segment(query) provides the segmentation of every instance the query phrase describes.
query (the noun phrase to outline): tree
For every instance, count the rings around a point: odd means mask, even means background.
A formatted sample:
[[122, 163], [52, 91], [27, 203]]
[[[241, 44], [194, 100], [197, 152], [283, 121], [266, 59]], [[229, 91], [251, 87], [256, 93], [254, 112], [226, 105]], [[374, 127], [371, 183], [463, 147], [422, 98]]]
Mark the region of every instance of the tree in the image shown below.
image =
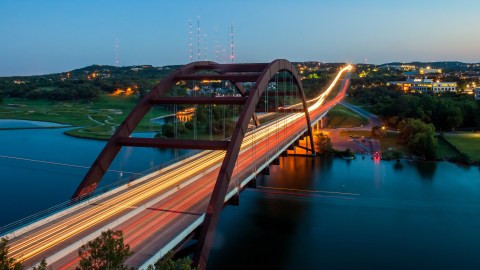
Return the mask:
[[130, 246], [123, 243], [123, 234], [121, 230], [114, 231], [110, 230], [101, 233], [101, 235], [92, 241], [88, 241], [87, 244], [81, 246], [78, 253], [81, 258], [79, 263], [80, 267], [75, 268], [78, 270], [123, 270], [130, 269], [125, 265], [125, 261], [134, 253], [130, 251]]
[[174, 138], [175, 134], [174, 133], [174, 126], [171, 124], [166, 124], [162, 125], [162, 135], [165, 137], [170, 138]]
[[401, 138], [403, 143], [408, 145], [409, 149], [414, 153], [428, 159], [433, 159], [436, 157], [437, 141], [434, 136], [435, 134], [435, 127], [431, 124], [426, 124], [420, 120], [416, 119], [409, 118], [401, 121], [398, 126]]
[[343, 156], [346, 157], [354, 157], [354, 153], [352, 152], [350, 148], [348, 148], [344, 151]]
[[188, 257], [180, 259], [175, 260], [173, 259], [174, 253], [172, 252], [168, 252], [162, 259], [157, 262], [156, 262], [154, 266], [150, 265], [147, 269], [148, 270], [189, 270], [196, 269], [191, 267], [192, 260]]
[[451, 107], [447, 112], [447, 116], [445, 120], [445, 121], [448, 126], [452, 131], [456, 128], [460, 126], [463, 122], [463, 118], [462, 113], [459, 107]]
[[324, 155], [332, 152], [333, 148], [329, 137], [321, 132], [317, 134], [316, 135], [315, 145], [317, 149], [317, 151], [318, 153]]
[[22, 270], [23, 268], [22, 264], [19, 262], [17, 262], [15, 258], [10, 258], [8, 255], [9, 248], [8, 243], [8, 238], [1, 238], [0, 243], [0, 270]]
[[34, 266], [33, 269], [34, 270], [47, 270], [48, 268], [47, 269], [47, 264], [45, 259], [43, 259], [38, 266]]
[[402, 157], [403, 159], [403, 155], [402, 152], [395, 150], [393, 151], [392, 152], [392, 157], [397, 160], [398, 163]]

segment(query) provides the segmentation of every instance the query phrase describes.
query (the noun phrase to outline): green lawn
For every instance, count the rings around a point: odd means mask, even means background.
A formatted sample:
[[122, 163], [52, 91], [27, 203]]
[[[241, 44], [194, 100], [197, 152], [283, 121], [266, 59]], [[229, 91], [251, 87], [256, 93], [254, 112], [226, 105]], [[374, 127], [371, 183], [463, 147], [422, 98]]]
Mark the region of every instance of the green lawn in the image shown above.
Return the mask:
[[[73, 102], [64, 102], [45, 100], [35, 100], [12, 98], [4, 98], [3, 102], [0, 106], [0, 119], [14, 119], [31, 120], [53, 122], [80, 127], [66, 132], [66, 133], [73, 136], [100, 139], [108, 139], [119, 125], [139, 101], [137, 97], [130, 97], [103, 95], [93, 102], [79, 101]], [[135, 131], [147, 131], [152, 129], [149, 119], [169, 113], [158, 108], [154, 108], [144, 117]]]
[[328, 120], [327, 125], [328, 128], [342, 128], [357, 127], [368, 124], [368, 119], [356, 113], [350, 109], [340, 104], [338, 104], [331, 109], [327, 115]]
[[454, 145], [460, 152], [464, 153], [470, 157], [472, 161], [480, 161], [480, 133], [465, 132], [464, 133], [445, 134], [444, 137], [447, 141]]
[[438, 145], [437, 154], [438, 158], [441, 159], [449, 160], [453, 160], [458, 158], [460, 153], [450, 144], [441, 136], [437, 136]]

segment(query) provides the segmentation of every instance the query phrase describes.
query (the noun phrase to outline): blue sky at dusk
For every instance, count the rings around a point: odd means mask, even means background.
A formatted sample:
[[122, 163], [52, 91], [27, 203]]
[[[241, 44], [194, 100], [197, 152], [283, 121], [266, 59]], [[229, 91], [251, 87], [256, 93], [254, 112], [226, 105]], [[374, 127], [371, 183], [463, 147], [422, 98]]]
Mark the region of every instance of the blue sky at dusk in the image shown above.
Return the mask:
[[[196, 55], [196, 19], [200, 16], [201, 32], [207, 34], [207, 60], [214, 60], [214, 40], [218, 41], [225, 49], [228, 45], [228, 28], [234, 24], [235, 62], [268, 62], [279, 57], [295, 61], [313, 60], [328, 62], [363, 62], [365, 58], [370, 63], [455, 60], [467, 62], [480, 62], [480, 15], [480, 0], [412, 0], [396, 1], [368, 0], [360, 1], [338, 0], [287, 1], [277, 0], [207, 1], [145, 1], [84, 0], [50, 1], [0, 0], [0, 76], [42, 74], [66, 71], [94, 64], [115, 65], [115, 39], [119, 41], [119, 65], [151, 64], [157, 66], [172, 64], [186, 64], [189, 60], [189, 19], [194, 24], [194, 50]], [[204, 37], [202, 37], [201, 54], [204, 59]]]

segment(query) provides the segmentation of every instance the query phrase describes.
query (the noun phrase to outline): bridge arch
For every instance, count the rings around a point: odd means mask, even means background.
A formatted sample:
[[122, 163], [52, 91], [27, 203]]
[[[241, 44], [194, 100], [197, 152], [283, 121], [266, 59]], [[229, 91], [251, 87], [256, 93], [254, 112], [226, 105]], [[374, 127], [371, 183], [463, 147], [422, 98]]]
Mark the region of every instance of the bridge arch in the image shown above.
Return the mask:
[[[289, 73], [300, 94], [304, 114], [306, 119], [307, 129], [310, 138], [311, 153], [314, 155], [311, 123], [304, 91], [301, 81], [292, 63], [284, 59], [279, 59], [267, 64], [221, 64], [205, 61], [196, 62], [188, 64], [173, 72], [165, 78], [148, 94], [142, 99], [121, 124], [92, 165], [72, 197], [73, 200], [81, 199], [94, 191], [105, 173], [123, 146], [196, 149], [209, 150], [227, 150], [223, 160], [205, 215], [194, 257], [194, 264], [201, 269], [205, 269], [215, 230], [224, 202], [226, 194], [240, 150], [242, 142], [247, 132], [249, 121], [253, 118], [256, 122], [255, 110], [269, 83], [277, 73], [284, 72]], [[131, 138], [130, 136], [142, 119], [155, 104], [229, 104], [244, 105], [236, 124], [230, 141], [190, 140], [179, 140], [139, 138]], [[165, 93], [171, 89], [180, 80], [201, 80], [203, 79], [212, 79], [229, 80], [234, 84], [241, 97], [204, 98], [165, 97]], [[240, 82], [254, 82], [254, 87], [247, 93], [243, 88]], [[200, 70], [212, 71], [215, 73], [199, 74]]]
[[237, 122], [226, 154], [224, 159], [209, 203], [204, 221], [201, 230], [194, 257], [193, 262], [199, 269], [205, 269], [219, 217], [224, 204], [224, 200], [232, 175], [236, 160], [239, 154], [241, 144], [246, 133], [249, 121], [253, 114], [258, 103], [268, 84], [275, 74], [281, 71], [286, 71], [291, 74], [300, 92], [311, 142], [309, 143], [313, 148], [313, 136], [311, 128], [311, 123], [308, 111], [305, 94], [299, 77], [292, 63], [284, 59], [280, 59], [272, 62], [266, 67], [256, 81], [254, 87], [251, 91], [241, 113], [240, 117]]

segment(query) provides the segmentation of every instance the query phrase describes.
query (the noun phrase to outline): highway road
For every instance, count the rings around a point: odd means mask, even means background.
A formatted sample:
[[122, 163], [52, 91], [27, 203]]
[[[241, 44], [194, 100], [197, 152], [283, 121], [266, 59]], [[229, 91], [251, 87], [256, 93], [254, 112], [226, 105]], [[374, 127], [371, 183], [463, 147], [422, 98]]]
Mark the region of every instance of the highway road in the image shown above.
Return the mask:
[[[125, 237], [125, 242], [129, 244], [134, 254], [127, 263], [131, 266], [138, 267], [173, 238], [202, 216], [208, 203], [225, 151], [205, 151], [132, 182], [107, 196], [91, 199], [86, 203], [58, 214], [59, 217], [36, 227], [34, 223], [26, 230], [10, 234], [10, 255], [24, 262], [27, 267], [34, 265], [44, 258], [55, 269], [74, 269], [78, 261], [77, 249], [83, 244], [99, 235], [99, 232], [110, 228], [123, 230]], [[233, 173], [230, 190], [238, 186], [246, 176], [257, 173], [258, 169], [274, 156], [278, 154], [279, 149], [290, 144], [294, 138], [303, 133], [306, 128], [306, 122], [303, 113], [282, 114], [278, 119], [248, 132], [242, 144], [242, 149]], [[309, 108], [311, 119], [318, 117], [342, 99], [348, 84], [344, 83], [342, 91], [332, 100], [323, 105], [326, 96], [340, 77], [349, 68], [344, 68], [339, 74], [330, 88], [321, 95]]]

